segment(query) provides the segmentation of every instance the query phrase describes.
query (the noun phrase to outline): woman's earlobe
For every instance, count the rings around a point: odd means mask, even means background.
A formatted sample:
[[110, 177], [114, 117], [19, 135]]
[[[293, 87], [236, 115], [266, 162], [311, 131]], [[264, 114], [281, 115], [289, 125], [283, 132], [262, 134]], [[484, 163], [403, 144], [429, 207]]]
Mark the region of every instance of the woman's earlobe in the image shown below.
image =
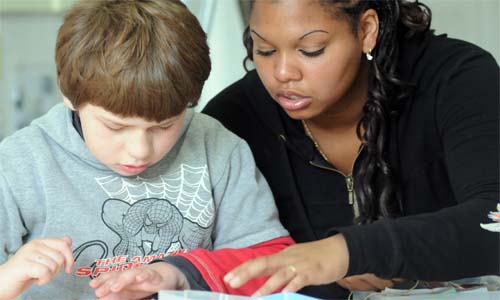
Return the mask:
[[369, 49], [367, 53], [366, 51], [366, 57], [368, 61], [374, 60], [373, 59], [372, 52], [371, 54], [372, 49]]
[[368, 60], [368, 53], [373, 58], [371, 52], [376, 46], [377, 39], [379, 31], [379, 21], [377, 12], [373, 9], [369, 9], [363, 13], [361, 17], [360, 24], [360, 33], [362, 38], [363, 50], [367, 55]]

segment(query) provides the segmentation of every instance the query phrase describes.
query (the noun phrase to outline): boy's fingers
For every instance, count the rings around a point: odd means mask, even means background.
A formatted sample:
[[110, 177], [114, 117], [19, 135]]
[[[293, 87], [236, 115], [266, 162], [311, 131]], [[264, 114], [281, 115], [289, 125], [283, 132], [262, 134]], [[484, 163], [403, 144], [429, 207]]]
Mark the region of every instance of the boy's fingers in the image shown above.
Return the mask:
[[104, 297], [100, 297], [99, 300], [120, 300], [131, 299], [128, 297], [124, 297], [123, 295], [113, 294], [109, 294]]
[[62, 238], [56, 238], [44, 239], [42, 242], [45, 246], [55, 250], [61, 254], [64, 259], [65, 271], [70, 274], [74, 263], [74, 258], [73, 253], [71, 247], [71, 239], [68, 237], [64, 237]]
[[98, 277], [93, 279], [89, 282], [89, 286], [94, 289], [99, 287], [100, 286], [105, 282], [104, 275], [106, 275], [107, 274], [102, 274], [102, 275]]
[[97, 298], [101, 298], [111, 293], [111, 287], [115, 282], [113, 278], [110, 278], [110, 279], [103, 281], [102, 282], [96, 289], [95, 287], [95, 294]]
[[73, 252], [71, 247], [72, 245], [72, 241], [71, 237], [67, 236], [63, 237], [62, 240], [66, 242], [67, 246], [68, 247], [64, 247], [64, 253], [63, 251], [65, 258], [65, 269], [66, 273], [70, 274], [72, 271], [72, 270], [74, 263], [74, 257]]
[[53, 279], [53, 274], [48, 267], [42, 264], [34, 264], [29, 268], [28, 272], [28, 276], [33, 279], [35, 280], [38, 285], [42, 285], [46, 284], [51, 281], [52, 277]]
[[65, 258], [62, 253], [55, 249], [44, 244], [43, 244], [38, 247], [38, 251], [33, 255], [32, 260], [37, 263], [42, 263], [50, 267], [54, 273], [59, 273], [65, 263]]
[[89, 283], [90, 286], [95, 289], [95, 295], [99, 298], [101, 298], [110, 293], [110, 289], [111, 285], [115, 282], [115, 278], [119, 276], [119, 274], [115, 272], [111, 272], [113, 273], [106, 273], [102, 274], [98, 277], [91, 280]]
[[58, 263], [58, 262], [53, 259], [52, 256], [44, 253], [38, 253], [40, 254], [35, 254], [30, 260], [32, 264], [39, 265], [41, 265], [47, 268], [53, 275], [58, 274], [58, 271], [59, 273], [61, 267]]
[[68, 244], [68, 246], [72, 247], [71, 246], [72, 244], [72, 240], [70, 236], [63, 236], [65, 237], [60, 238]]
[[135, 272], [125, 272], [114, 281], [110, 286], [111, 291], [114, 293], [120, 292], [123, 288], [134, 283], [135, 283], [135, 274], [130, 274]]
[[[151, 270], [147, 269], [139, 269], [139, 271], [137, 275], [136, 276], [136, 281], [137, 283], [141, 283], [148, 280], [152, 278], [155, 279], [154, 275]], [[157, 280], [153, 281], [156, 282]]]
[[99, 287], [100, 288], [95, 289], [95, 294], [97, 298], [102, 298], [108, 295], [111, 291], [110, 292], [110, 287], [108, 283], [106, 283]]
[[130, 270], [122, 273], [109, 273], [105, 275], [109, 275], [104, 281], [95, 291], [96, 296], [100, 298], [105, 296], [111, 293], [119, 293], [122, 289], [135, 283], [137, 274], [136, 270]]

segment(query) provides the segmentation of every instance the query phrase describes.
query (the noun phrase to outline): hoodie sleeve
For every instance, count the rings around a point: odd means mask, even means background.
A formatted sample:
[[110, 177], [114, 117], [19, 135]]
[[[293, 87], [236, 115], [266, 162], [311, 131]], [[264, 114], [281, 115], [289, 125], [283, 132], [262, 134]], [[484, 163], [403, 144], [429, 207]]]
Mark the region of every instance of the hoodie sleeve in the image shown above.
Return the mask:
[[[242, 263], [252, 258], [275, 253], [294, 243], [286, 229], [280, 223], [277, 210], [272, 193], [265, 179], [256, 166], [250, 149], [245, 141], [232, 135], [221, 135], [215, 146], [217, 158], [209, 160], [213, 163], [219, 160], [223, 160], [223, 167], [213, 185], [213, 195], [216, 205], [216, 216], [212, 236], [214, 252], [206, 249], [195, 249], [178, 255], [186, 260], [196, 268], [210, 289], [214, 291], [235, 294], [250, 295], [265, 282], [262, 278], [251, 281], [239, 289], [232, 289], [224, 283], [223, 278], [227, 272]], [[178, 260], [170, 262], [183, 271], [195, 287], [204, 288], [197, 278], [197, 273]]]
[[227, 248], [238, 248], [247, 247], [280, 237], [290, 235], [280, 222], [277, 210], [272, 193], [265, 179], [256, 166], [250, 149], [244, 141], [239, 138], [232, 150], [220, 179], [214, 184], [213, 193], [216, 200], [216, 210], [217, 214], [212, 237], [214, 249]]
[[0, 232], [3, 234], [0, 234], [0, 265], [6, 262], [9, 255], [15, 252], [23, 244], [22, 237], [26, 235], [27, 231], [22, 221], [20, 210], [17, 204], [9, 186], [1, 170], [0, 171]]

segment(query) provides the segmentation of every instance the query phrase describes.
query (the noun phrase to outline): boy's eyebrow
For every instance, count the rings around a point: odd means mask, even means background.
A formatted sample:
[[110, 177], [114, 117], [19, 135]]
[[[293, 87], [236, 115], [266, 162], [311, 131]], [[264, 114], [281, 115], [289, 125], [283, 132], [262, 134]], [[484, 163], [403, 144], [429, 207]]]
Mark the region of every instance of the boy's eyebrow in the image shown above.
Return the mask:
[[[115, 120], [108, 116], [100, 116], [98, 117], [102, 120], [101, 121], [109, 122], [119, 126], [127, 126], [129, 125], [124, 123], [120, 120]], [[156, 126], [164, 126], [169, 125], [177, 120], [178, 116], [177, 116], [170, 118], [163, 121], [157, 124], [154, 125]]]
[[[329, 32], [324, 30], [318, 29], [317, 30], [313, 30], [306, 33], [299, 38], [299, 40], [301, 40], [305, 38], [307, 36], [314, 33], [324, 33], [328, 34]], [[255, 30], [251, 29], [251, 32], [257, 36], [261, 39], [266, 42], [268, 42], [267, 40], [258, 33]]]
[[96, 117], [102, 121], [113, 123], [117, 125], [126, 125], [120, 122], [121, 121], [114, 120], [106, 116], [104, 116], [100, 115], [102, 116], [98, 116]]
[[171, 118], [169, 119], [168, 119], [158, 124], [158, 126], [162, 126], [169, 125], [172, 123], [174, 123], [175, 120], [176, 122], [176, 118]]

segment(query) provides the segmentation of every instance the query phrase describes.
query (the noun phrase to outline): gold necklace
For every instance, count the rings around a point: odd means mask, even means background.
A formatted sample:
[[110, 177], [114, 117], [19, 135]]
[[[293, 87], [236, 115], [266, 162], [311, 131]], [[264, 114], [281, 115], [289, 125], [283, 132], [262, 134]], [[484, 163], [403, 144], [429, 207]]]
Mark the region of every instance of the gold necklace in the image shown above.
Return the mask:
[[330, 163], [329, 159], [321, 149], [318, 143], [312, 134], [305, 120], [301, 120], [304, 128], [307, 135], [311, 140], [315, 146], [315, 147], [323, 158], [326, 161]]

